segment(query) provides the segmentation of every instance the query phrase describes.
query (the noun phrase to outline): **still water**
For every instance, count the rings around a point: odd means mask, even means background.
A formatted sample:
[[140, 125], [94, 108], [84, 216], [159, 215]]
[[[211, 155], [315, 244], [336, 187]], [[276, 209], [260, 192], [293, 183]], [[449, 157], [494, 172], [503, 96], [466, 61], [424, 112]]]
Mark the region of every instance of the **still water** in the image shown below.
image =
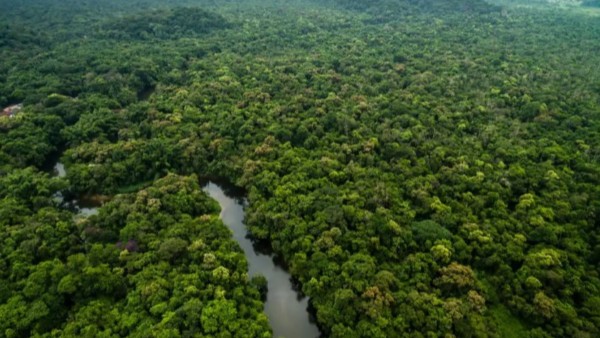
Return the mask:
[[[98, 213], [98, 208], [102, 205], [98, 201], [93, 199], [84, 197], [79, 198], [74, 200], [66, 203], [70, 205], [77, 210], [78, 213], [83, 216], [87, 216], [94, 215]], [[63, 164], [61, 162], [57, 162], [53, 167], [53, 175], [59, 177], [66, 177], [66, 171]], [[56, 196], [61, 202], [65, 202], [62, 194], [60, 193]]]
[[290, 274], [275, 262], [273, 254], [263, 254], [256, 251], [251, 240], [248, 236], [248, 232], [243, 222], [244, 218], [244, 199], [239, 196], [233, 196], [225, 192], [222, 187], [210, 181], [203, 189], [209, 195], [218, 202], [221, 208], [220, 216], [225, 225], [231, 229], [234, 237], [246, 255], [249, 265], [249, 272], [250, 276], [261, 274], [268, 280], [268, 291], [264, 310], [269, 319], [275, 337], [296, 338], [314, 338], [320, 336], [319, 330], [310, 317], [308, 310], [308, 298], [302, 296], [294, 289]]
[[[308, 311], [308, 298], [301, 295], [295, 290], [290, 274], [279, 264], [277, 264], [272, 253], [257, 252], [251, 240], [248, 236], [248, 232], [243, 222], [245, 216], [243, 195], [235, 194], [232, 189], [225, 192], [221, 185], [210, 182], [202, 188], [209, 196], [218, 201], [221, 208], [220, 219], [233, 231], [233, 237], [241, 247], [249, 263], [249, 276], [260, 274], [264, 276], [268, 283], [268, 290], [264, 310], [269, 319], [275, 337], [296, 338], [315, 338], [320, 337], [320, 333]], [[100, 204], [97, 199], [80, 197], [69, 203], [82, 215], [87, 216], [97, 214]], [[54, 176], [64, 177], [66, 173], [63, 163], [57, 162], [53, 168]], [[61, 195], [57, 197], [63, 200]]]

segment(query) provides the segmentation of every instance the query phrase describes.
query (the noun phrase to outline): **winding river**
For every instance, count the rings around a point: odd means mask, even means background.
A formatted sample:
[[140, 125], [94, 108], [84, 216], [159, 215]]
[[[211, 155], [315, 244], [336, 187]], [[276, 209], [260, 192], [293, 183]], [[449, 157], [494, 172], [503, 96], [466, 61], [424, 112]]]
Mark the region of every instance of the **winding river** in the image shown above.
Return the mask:
[[233, 231], [233, 237], [238, 243], [246, 255], [249, 265], [249, 272], [250, 276], [261, 274], [268, 280], [268, 291], [264, 310], [269, 319], [270, 324], [273, 330], [274, 337], [297, 338], [311, 338], [320, 337], [320, 333], [316, 325], [311, 319], [308, 309], [308, 298], [300, 295], [294, 288], [290, 274], [282, 267], [276, 263], [272, 254], [263, 254], [256, 251], [252, 242], [248, 237], [248, 231], [243, 222], [244, 216], [244, 196], [233, 196], [225, 192], [222, 187], [212, 182], [208, 182], [203, 189], [209, 196], [218, 201], [221, 208], [220, 216], [225, 225]]
[[[290, 274], [279, 264], [275, 260], [273, 254], [269, 253], [265, 254], [257, 251], [248, 235], [246, 227], [243, 222], [245, 214], [244, 209], [245, 200], [242, 194], [234, 194], [232, 189], [222, 189], [227, 185], [219, 185], [213, 182], [209, 182], [202, 188], [207, 194], [218, 202], [221, 208], [220, 219], [233, 231], [233, 237], [239, 244], [246, 256], [249, 264], [249, 275], [253, 276], [259, 274], [263, 275], [268, 283], [268, 290], [264, 310], [269, 319], [273, 332], [274, 337], [297, 338], [315, 338], [321, 336], [319, 330], [308, 311], [308, 299], [295, 290]], [[69, 202], [82, 217], [97, 214], [99, 205], [98, 200], [79, 198]], [[53, 167], [53, 175], [60, 177], [65, 177], [66, 173], [63, 163], [57, 162]], [[60, 194], [56, 197], [64, 201], [63, 196]]]

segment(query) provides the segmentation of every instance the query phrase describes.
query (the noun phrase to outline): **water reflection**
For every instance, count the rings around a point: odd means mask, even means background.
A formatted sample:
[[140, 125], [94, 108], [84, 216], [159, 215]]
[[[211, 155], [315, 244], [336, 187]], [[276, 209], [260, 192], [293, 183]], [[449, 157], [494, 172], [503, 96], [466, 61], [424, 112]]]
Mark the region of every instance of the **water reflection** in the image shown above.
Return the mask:
[[54, 166], [53, 168], [53, 172], [54, 176], [61, 177], [65, 177], [66, 175], [66, 171], [63, 164], [61, 162], [57, 162]]
[[[103, 200], [98, 198], [92, 198], [84, 196], [78, 198], [71, 201], [65, 201], [63, 194], [59, 191], [55, 196], [59, 203], [62, 203], [69, 207], [74, 209], [81, 215], [85, 217], [98, 214], [98, 208], [102, 205]], [[53, 175], [57, 177], [66, 177], [66, 171], [64, 166], [61, 162], [57, 162], [53, 167]]]
[[[238, 243], [246, 255], [249, 265], [249, 271], [250, 277], [260, 273], [268, 280], [268, 291], [264, 309], [274, 333], [274, 337], [297, 338], [314, 338], [320, 336], [319, 330], [312, 320], [308, 310], [308, 298], [300, 295], [295, 289], [290, 276], [280, 264], [276, 264], [272, 253], [265, 254], [262, 248], [259, 253], [254, 248], [253, 243], [248, 237], [248, 231], [243, 223], [244, 215], [244, 199], [239, 196], [232, 196], [226, 193], [220, 185], [210, 182], [202, 189], [221, 205], [221, 220], [233, 231], [233, 237]], [[233, 189], [226, 189], [228, 193]]]

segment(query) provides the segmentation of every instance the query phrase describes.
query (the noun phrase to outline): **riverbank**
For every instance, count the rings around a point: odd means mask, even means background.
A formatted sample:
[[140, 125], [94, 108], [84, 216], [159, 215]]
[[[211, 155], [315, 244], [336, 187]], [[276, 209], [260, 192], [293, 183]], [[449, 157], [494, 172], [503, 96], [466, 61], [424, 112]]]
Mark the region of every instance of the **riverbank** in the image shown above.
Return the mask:
[[248, 230], [243, 222], [245, 215], [244, 211], [245, 199], [243, 195], [231, 195], [227, 192], [239, 190], [229, 186], [230, 190], [226, 187], [210, 181], [204, 184], [203, 189], [209, 196], [217, 201], [221, 208], [220, 216], [223, 222], [232, 232], [234, 240], [240, 245], [248, 261], [249, 276], [263, 275], [266, 279], [268, 284], [268, 290], [264, 309], [274, 333], [274, 337], [299, 338], [312, 338], [321, 336], [309, 310], [309, 298], [303, 296], [296, 288], [291, 276], [278, 261], [272, 252], [264, 252], [264, 248], [258, 251], [249, 236]]

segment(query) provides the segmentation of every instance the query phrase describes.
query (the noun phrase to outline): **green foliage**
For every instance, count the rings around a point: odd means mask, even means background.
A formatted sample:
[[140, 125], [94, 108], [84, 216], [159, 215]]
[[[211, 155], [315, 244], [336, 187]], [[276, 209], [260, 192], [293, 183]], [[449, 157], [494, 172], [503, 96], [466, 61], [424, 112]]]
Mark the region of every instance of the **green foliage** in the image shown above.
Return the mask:
[[[254, 237], [268, 241], [311, 300], [311, 308], [324, 334], [335, 337], [471, 336], [592, 337], [599, 336], [600, 250], [600, 85], [600, 26], [593, 12], [547, 6], [528, 8], [499, 7], [483, 1], [290, 1], [207, 2], [201, 10], [195, 1], [73, 1], [30, 0], [0, 4], [0, 106], [24, 102], [24, 111], [16, 118], [0, 117], [0, 336], [270, 336], [267, 320], [261, 309], [267, 285], [259, 276], [248, 281], [245, 258], [217, 216], [218, 206], [201, 192], [194, 176], [219, 176], [243, 186], [249, 194], [246, 221]], [[77, 219], [54, 198], [58, 193], [121, 193], [88, 219]], [[40, 172], [59, 152], [68, 172], [66, 179], [51, 178]]]
[[426, 221], [416, 222], [411, 225], [411, 230], [412, 230], [415, 241], [421, 245], [424, 245], [427, 241], [431, 244], [438, 240], [444, 240], [442, 239], [450, 240], [452, 237], [452, 233], [446, 229], [436, 222], [431, 220], [424, 220]]
[[517, 338], [522, 337], [527, 337], [527, 331], [525, 325], [512, 315], [508, 309], [501, 305], [499, 305], [490, 309], [490, 313], [495, 319], [498, 326], [498, 335], [501, 337], [513, 337]]
[[168, 39], [173, 39], [180, 38], [184, 36], [197, 36], [209, 33], [214, 30], [229, 28], [231, 25], [220, 15], [203, 10], [195, 7], [187, 8], [178, 7], [173, 9], [153, 11], [122, 18], [115, 22], [107, 23], [104, 27], [102, 34], [112, 38], [116, 38], [125, 40]]
[[585, 0], [582, 2], [582, 6], [587, 7], [595, 7], [600, 8], [600, 1], [596, 0]]
[[[52, 330], [60, 334], [70, 335], [79, 332], [94, 335], [103, 335], [112, 332], [144, 336], [190, 332], [209, 334], [226, 329], [233, 336], [268, 336], [270, 332], [263, 314], [260, 289], [248, 280], [245, 257], [230, 237], [230, 233], [215, 214], [219, 208], [200, 189], [196, 178], [171, 175], [155, 182], [152, 186], [131, 195], [120, 195], [103, 207], [99, 214], [75, 226], [70, 213], [61, 214], [61, 221], [50, 211], [39, 212], [24, 223], [7, 228], [10, 241], [18, 245], [4, 247], [3, 257], [9, 257], [11, 269], [3, 273], [3, 283], [7, 282], [12, 295], [4, 294], [0, 311], [5, 319], [0, 326], [1, 332], [13, 332], [23, 335], [43, 334]], [[211, 254], [215, 268], [202, 265], [202, 259]], [[127, 246], [120, 244], [130, 241], [136, 244]], [[56, 231], [62, 231], [63, 239], [58, 235]], [[52, 223], [43, 223], [53, 217]]]

